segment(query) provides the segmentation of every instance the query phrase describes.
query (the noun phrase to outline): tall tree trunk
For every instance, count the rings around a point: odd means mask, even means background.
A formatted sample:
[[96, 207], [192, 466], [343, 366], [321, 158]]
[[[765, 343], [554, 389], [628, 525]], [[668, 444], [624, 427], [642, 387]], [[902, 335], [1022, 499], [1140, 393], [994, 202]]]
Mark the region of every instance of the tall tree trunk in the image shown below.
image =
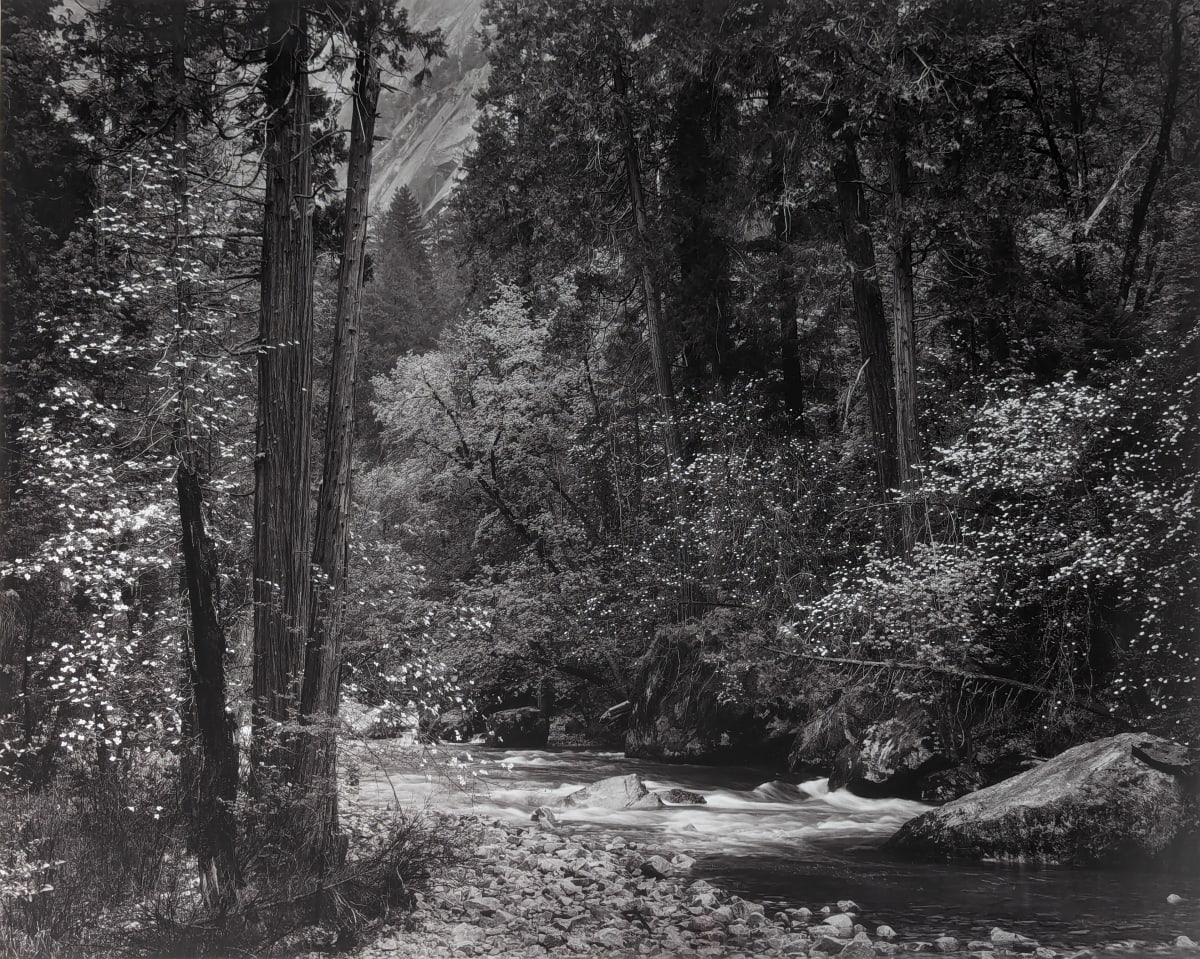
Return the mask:
[[[628, 85], [623, 63], [618, 60], [614, 67], [614, 85], [628, 195], [634, 219], [635, 250], [645, 301], [647, 320], [647, 334], [659, 408], [661, 437], [667, 463], [668, 481], [674, 496], [676, 471], [685, 457], [679, 428], [677, 406], [673, 383], [668, 334], [662, 308], [662, 298], [655, 274], [651, 254], [651, 238], [642, 181], [639, 152], [628, 97]], [[698, 608], [699, 590], [692, 577], [690, 548], [685, 540], [680, 540], [676, 549], [680, 578], [677, 612], [678, 618], [683, 621], [694, 616]]]
[[339, 272], [332, 365], [324, 443], [323, 470], [318, 498], [313, 556], [314, 583], [301, 704], [302, 719], [309, 727], [300, 753], [301, 761], [295, 779], [309, 787], [314, 810], [311, 838], [315, 859], [322, 865], [337, 863], [345, 849], [338, 836], [336, 766], [336, 719], [339, 702], [342, 635], [352, 509], [352, 472], [355, 423], [355, 393], [375, 119], [380, 87], [380, 69], [372, 53], [378, 27], [379, 3], [370, 2], [357, 23], [352, 125], [348, 164], [342, 251]]
[[903, 549], [907, 552], [915, 542], [919, 512], [910, 498], [915, 488], [918, 457], [914, 329], [915, 307], [914, 299], [912, 230], [906, 218], [906, 202], [910, 192], [911, 180], [907, 129], [897, 119], [890, 162], [892, 238], [893, 308], [893, 359], [895, 390], [896, 449], [898, 488], [903, 498], [900, 508], [900, 530]]
[[1171, 0], [1168, 15], [1170, 46], [1168, 51], [1166, 84], [1155, 149], [1141, 191], [1133, 209], [1128, 236], [1125, 244], [1118, 297], [1120, 308], [1125, 309], [1137, 272], [1142, 237], [1158, 183], [1167, 162], [1181, 81], [1183, 53], [1183, 20], [1180, 0]]
[[639, 153], [628, 98], [628, 84], [623, 65], [619, 63], [614, 67], [614, 83], [628, 195], [634, 220], [635, 253], [644, 295], [647, 318], [647, 335], [660, 413], [663, 446], [672, 466], [681, 461], [683, 452], [678, 423], [677, 407], [672, 375], [668, 335], [662, 309], [662, 297], [653, 269], [650, 232], [642, 182]]
[[849, 266], [857, 330], [859, 338], [878, 481], [885, 501], [898, 486], [898, 469], [893, 410], [894, 388], [887, 320], [880, 291], [873, 243], [870, 232], [870, 217], [855, 140], [840, 122], [831, 128], [836, 152], [833, 169], [844, 247]]
[[[776, 138], [772, 145], [770, 161], [770, 187], [776, 199], [772, 220], [776, 260], [776, 288], [784, 398], [787, 410], [803, 434], [804, 392], [799, 351], [798, 320], [798, 296], [791, 247], [796, 209], [787, 199], [787, 169], [785, 152]], [[775, 125], [781, 126], [782, 90], [778, 63], [773, 61], [771, 78], [767, 86], [767, 114], [777, 118]]]
[[304, 644], [309, 624], [311, 538], [309, 501], [311, 438], [313, 233], [306, 4], [300, 0], [272, 0], [268, 7], [265, 85], [268, 116], [265, 147], [266, 196], [262, 252], [253, 546], [254, 643], [253, 677], [254, 731], [251, 781], [259, 791], [269, 779], [268, 768], [291, 769], [290, 747], [277, 725], [296, 719], [300, 699]]
[[[238, 756], [232, 721], [228, 714], [225, 675], [226, 636], [219, 609], [219, 561], [205, 522], [204, 491], [208, 468], [204, 452], [199, 447], [189, 406], [190, 361], [183, 360], [173, 441], [177, 458], [176, 489], [181, 531], [181, 547], [189, 615], [184, 648], [189, 694], [185, 707], [194, 741], [185, 743], [182, 770], [192, 781], [184, 781], [193, 818], [193, 839], [198, 861], [201, 891], [209, 908], [222, 915], [234, 904], [241, 878], [236, 849], [237, 827], [234, 813], [238, 784]], [[176, 155], [173, 189], [176, 206], [175, 233], [176, 256], [182, 257], [189, 244], [189, 206], [187, 172], [188, 113], [183, 103], [186, 85], [187, 7], [181, 1], [174, 9], [173, 73], [180, 102], [175, 111], [174, 135]], [[183, 331], [191, 329], [192, 303], [191, 281], [181, 277], [176, 285], [176, 326]]]

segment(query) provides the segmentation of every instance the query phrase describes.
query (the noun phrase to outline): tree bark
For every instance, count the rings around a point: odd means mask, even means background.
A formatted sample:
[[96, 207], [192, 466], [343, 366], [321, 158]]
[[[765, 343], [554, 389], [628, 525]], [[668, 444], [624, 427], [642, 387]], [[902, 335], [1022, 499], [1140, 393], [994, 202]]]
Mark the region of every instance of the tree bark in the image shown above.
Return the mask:
[[290, 745], [278, 725], [294, 720], [298, 712], [305, 636], [309, 627], [310, 493], [313, 247], [306, 8], [302, 0], [272, 0], [268, 7], [265, 85], [268, 116], [265, 147], [266, 194], [262, 250], [253, 549], [254, 644], [253, 677], [254, 731], [251, 782], [260, 793], [270, 777], [267, 769], [289, 770], [291, 763]]
[[906, 219], [906, 205], [911, 183], [907, 128], [898, 120], [893, 135], [893, 147], [890, 163], [892, 235], [893, 311], [893, 362], [895, 385], [896, 454], [898, 487], [902, 498], [900, 506], [900, 535], [904, 551], [911, 550], [916, 538], [919, 511], [911, 499], [916, 482], [919, 451], [917, 436], [915, 348], [914, 339], [915, 302], [914, 298], [912, 230]]
[[880, 291], [873, 243], [870, 232], [870, 217], [855, 140], [842, 123], [835, 123], [831, 129], [835, 151], [833, 170], [844, 248], [849, 266], [857, 329], [863, 362], [872, 440], [875, 452], [877, 477], [883, 499], [888, 499], [899, 484], [898, 466], [893, 412], [894, 386], [886, 317]]
[[356, 58], [353, 85], [353, 107], [341, 257], [339, 270], [332, 364], [325, 431], [323, 468], [317, 506], [313, 559], [314, 578], [309, 635], [306, 648], [301, 713], [306, 730], [295, 780], [307, 787], [313, 808], [311, 840], [313, 858], [322, 868], [338, 863], [345, 845], [339, 841], [337, 805], [336, 720], [339, 705], [345, 595], [352, 515], [352, 474], [358, 351], [375, 121], [380, 87], [380, 68], [372, 54], [379, 23], [379, 2], [368, 2], [356, 25]]
[[[238, 753], [227, 705], [225, 670], [226, 635], [219, 608], [220, 570], [214, 545], [205, 523], [204, 491], [208, 464], [197, 442], [189, 410], [188, 371], [191, 364], [183, 360], [173, 441], [177, 458], [176, 485], [185, 584], [189, 610], [184, 649], [188, 690], [186, 731], [190, 731], [195, 741], [185, 743], [181, 769], [193, 819], [192, 835], [198, 862], [201, 892], [209, 908], [221, 916], [235, 904], [241, 877], [237, 854], [235, 807], [238, 785]], [[176, 154], [174, 183], [176, 256], [182, 256], [188, 244], [189, 210], [187, 171], [188, 114], [181, 101], [175, 112], [174, 134]], [[187, 83], [186, 60], [188, 40], [185, 4], [179, 3], [174, 10], [173, 74], [180, 100]], [[183, 331], [191, 328], [192, 287], [190, 281], [181, 277], [176, 286], [176, 326]]]

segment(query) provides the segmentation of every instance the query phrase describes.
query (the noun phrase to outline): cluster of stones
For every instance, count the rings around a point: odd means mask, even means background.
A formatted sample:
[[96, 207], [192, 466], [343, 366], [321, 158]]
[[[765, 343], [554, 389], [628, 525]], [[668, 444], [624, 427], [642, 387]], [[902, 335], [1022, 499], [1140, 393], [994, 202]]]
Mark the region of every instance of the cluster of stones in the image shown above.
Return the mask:
[[771, 911], [688, 875], [694, 861], [686, 855], [656, 855], [616, 835], [564, 835], [547, 809], [529, 826], [496, 821], [478, 822], [474, 856], [454, 881], [436, 887], [419, 902], [410, 932], [388, 931], [361, 955], [361, 959], [391, 957], [584, 957], [792, 957], [860, 959], [916, 953], [968, 955], [976, 959], [998, 959], [1015, 954], [1040, 959], [1088, 959], [1090, 951], [1059, 952], [1016, 933], [995, 928], [987, 940], [965, 941], [947, 935], [928, 941], [904, 941], [885, 924], [868, 931], [856, 904], [847, 900], [816, 910], [793, 908]]

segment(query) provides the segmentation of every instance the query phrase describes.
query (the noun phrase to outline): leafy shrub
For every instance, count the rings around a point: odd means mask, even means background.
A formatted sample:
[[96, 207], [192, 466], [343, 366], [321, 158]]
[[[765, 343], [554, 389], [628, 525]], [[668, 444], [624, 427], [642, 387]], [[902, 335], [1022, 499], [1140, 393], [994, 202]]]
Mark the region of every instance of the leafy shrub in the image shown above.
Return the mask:
[[140, 769], [102, 777], [78, 768], [66, 770], [41, 792], [11, 790], [0, 802], [0, 925], [8, 939], [34, 949], [33, 955], [49, 955], [53, 943], [78, 942], [94, 929], [102, 914], [132, 897], [148, 896], [157, 888], [171, 852], [178, 852], [179, 803], [177, 789], [167, 770], [148, 764]]

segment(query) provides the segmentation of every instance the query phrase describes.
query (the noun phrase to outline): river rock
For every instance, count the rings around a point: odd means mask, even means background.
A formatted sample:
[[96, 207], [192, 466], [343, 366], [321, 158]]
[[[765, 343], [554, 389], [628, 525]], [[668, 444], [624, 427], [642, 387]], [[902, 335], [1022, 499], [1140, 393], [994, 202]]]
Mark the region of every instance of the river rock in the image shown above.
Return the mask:
[[1019, 951], [1032, 951], [1037, 945], [1036, 941], [1018, 933], [1004, 930], [998, 927], [993, 927], [988, 936], [993, 947], [1007, 948]]
[[489, 741], [494, 745], [500, 745], [510, 748], [543, 748], [547, 745], [549, 734], [549, 721], [537, 707], [519, 707], [514, 709], [501, 710], [486, 717]]
[[829, 915], [825, 920], [825, 924], [838, 930], [838, 934], [847, 937], [853, 935], [854, 920], [848, 915], [843, 913]]
[[1133, 756], [1133, 745], [1157, 740], [1144, 734], [1127, 733], [1075, 747], [1031, 770], [950, 803], [906, 823], [885, 845], [892, 851], [917, 859], [967, 858], [1118, 867], [1133, 865], [1179, 866], [1194, 862], [1199, 846], [1196, 801], [1182, 779], [1151, 767]]
[[1167, 895], [1166, 900], [1169, 905], [1178, 905], [1185, 902], [1184, 898], [1174, 893]]
[[1194, 949], [1200, 948], [1200, 944], [1199, 944], [1188, 936], [1184, 935], [1180, 935], [1173, 941], [1173, 945], [1177, 948]]
[[700, 805], [708, 803], [706, 799], [702, 794], [679, 788], [674, 788], [666, 790], [660, 790], [655, 793], [663, 802], [672, 805]]
[[885, 925], [879, 925], [876, 930], [876, 935], [878, 938], [891, 939], [896, 937], [896, 931], [888, 925], [884, 924]]
[[935, 949], [940, 952], [945, 953], [956, 952], [959, 947], [959, 942], [956, 938], [949, 936], [942, 936], [935, 939], [933, 944]]
[[590, 935], [589, 939], [593, 944], [609, 948], [618, 949], [624, 947], [624, 934], [618, 929], [610, 927], [597, 930]]
[[810, 950], [814, 953], [823, 953], [829, 955], [836, 955], [840, 954], [847, 944], [846, 940], [827, 934], [819, 934], [813, 936], [813, 943]]
[[862, 942], [852, 941], [843, 948], [838, 954], [843, 959], [875, 959], [875, 952], [871, 944]]
[[838, 910], [844, 913], [858, 912], [861, 909], [855, 901], [846, 899], [848, 900], [840, 900], [836, 903]]
[[612, 777], [595, 782], [557, 800], [553, 805], [564, 808], [583, 807], [618, 809], [632, 808], [650, 793], [640, 776], [635, 773], [624, 776]]
[[641, 863], [640, 868], [642, 875], [652, 878], [666, 878], [674, 873], [675, 870], [670, 862], [660, 855], [653, 855]]

